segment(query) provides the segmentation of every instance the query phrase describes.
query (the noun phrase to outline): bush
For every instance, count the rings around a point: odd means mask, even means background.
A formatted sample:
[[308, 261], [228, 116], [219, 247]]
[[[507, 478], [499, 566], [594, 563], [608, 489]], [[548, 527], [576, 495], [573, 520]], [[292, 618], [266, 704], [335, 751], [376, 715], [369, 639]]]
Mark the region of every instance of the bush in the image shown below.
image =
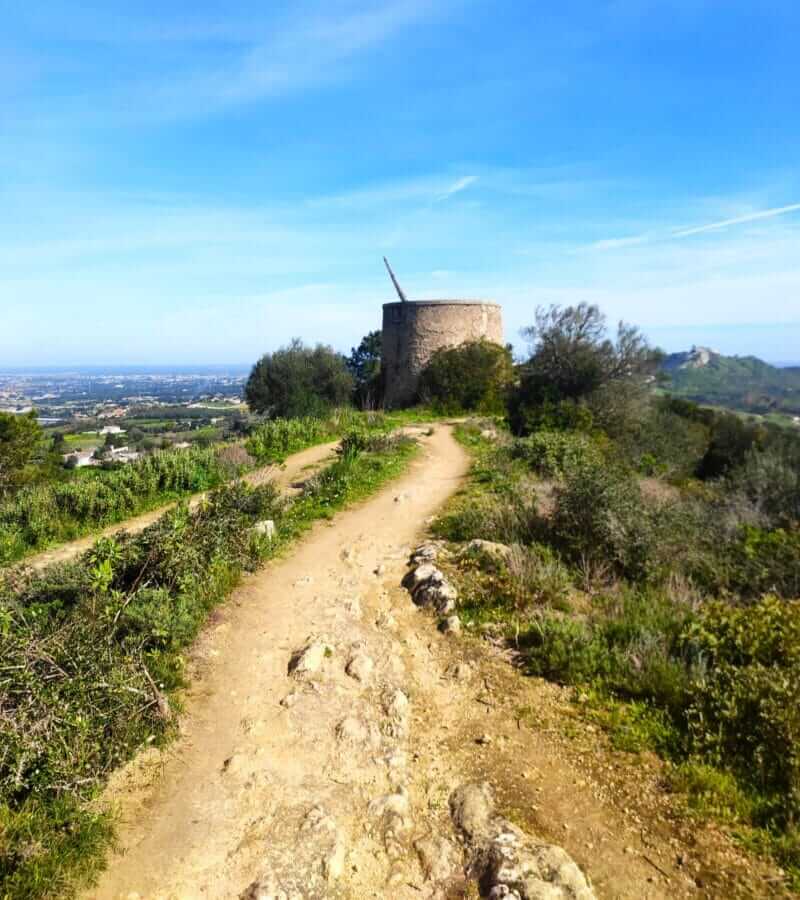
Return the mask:
[[165, 693], [182, 682], [182, 664], [178, 650], [191, 640], [210, 608], [222, 599], [243, 570], [255, 567], [261, 550], [250, 526], [265, 515], [280, 520], [283, 506], [271, 484], [253, 490], [239, 483], [215, 493], [193, 513], [180, 506], [138, 535], [103, 539], [76, 561], [35, 572], [13, 572], [0, 579], [0, 755], [0, 822], [3, 826], [0, 874], [2, 896], [40, 896], [42, 871], [51, 873], [45, 889], [65, 896], [64, 868], [85, 866], [87, 857], [107, 840], [108, 824], [88, 812], [85, 804], [109, 773], [149, 738], [159, 740], [168, 733], [171, 719]]
[[800, 529], [796, 526], [790, 530], [778, 529], [769, 530], [751, 526], [744, 526], [732, 541], [720, 548], [727, 567], [727, 590], [745, 597], [756, 597], [769, 591], [787, 598], [800, 597]]
[[517, 434], [524, 434], [538, 427], [576, 428], [583, 418], [592, 420], [585, 404], [588, 397], [607, 386], [635, 382], [655, 368], [660, 356], [650, 349], [637, 329], [620, 322], [615, 342], [608, 337], [605, 318], [596, 306], [581, 303], [575, 306], [536, 308], [536, 323], [524, 332], [534, 346], [531, 357], [522, 368], [520, 381], [510, 396], [509, 414], [512, 430]]
[[636, 580], [651, 578], [658, 574], [657, 541], [657, 512], [645, 503], [636, 479], [620, 468], [599, 463], [595, 460], [583, 459], [568, 467], [563, 480], [555, 489], [555, 506], [550, 524], [552, 536], [573, 560], [609, 565], [618, 573]]
[[738, 778], [765, 798], [760, 814], [763, 824], [792, 825], [800, 815], [800, 601], [783, 601], [767, 596], [752, 607], [739, 608], [723, 603], [710, 603], [684, 635], [684, 645], [705, 662], [700, 675], [693, 682], [688, 697], [687, 718], [693, 751], [715, 764], [733, 770]]
[[[240, 481], [218, 490], [193, 511], [181, 504], [139, 534], [104, 538], [77, 560], [41, 570], [9, 570], [0, 577], [0, 897], [72, 896], [76, 880], [94, 872], [111, 837], [110, 821], [90, 803], [109, 774], [145, 743], [162, 743], [175, 728], [167, 694], [184, 682], [182, 649], [191, 641], [210, 610], [231, 590], [239, 576], [320, 517], [365, 494], [402, 468], [413, 443], [403, 439], [386, 454], [348, 453], [319, 475], [300, 497], [287, 505], [271, 483], [253, 489]], [[278, 542], [255, 535], [252, 525], [267, 517], [278, 523]]]
[[777, 525], [789, 525], [794, 522], [800, 522], [800, 441], [787, 446], [770, 447], [763, 451], [751, 449], [745, 458], [744, 463], [729, 474], [726, 487], [729, 492], [742, 494], [769, 521]]
[[486, 413], [501, 413], [505, 410], [508, 388], [512, 379], [512, 359], [509, 349], [485, 340], [463, 343], [456, 347], [437, 350], [421, 374], [419, 385], [419, 395], [422, 402], [429, 403], [439, 410], [448, 413], [475, 411]]
[[246, 443], [248, 452], [261, 464], [282, 461], [288, 455], [301, 449], [323, 441], [333, 436], [330, 424], [327, 420], [316, 417], [307, 416], [290, 419], [280, 418], [269, 420], [253, 429]]
[[193, 448], [184, 450], [158, 452], [130, 464], [110, 470], [81, 472], [79, 476], [65, 482], [49, 482], [22, 488], [0, 504], [0, 563], [8, 562], [28, 551], [56, 541], [67, 540], [78, 535], [129, 517], [168, 499], [213, 488], [242, 471], [247, 465], [246, 460], [229, 458], [224, 450]]
[[299, 339], [294, 339], [291, 344], [263, 357], [254, 365], [245, 387], [245, 396], [251, 410], [274, 417], [294, 418], [306, 416], [324, 416], [334, 407], [349, 403], [353, 394], [354, 380], [348, 369], [344, 358], [330, 347], [320, 344], [313, 348], [305, 346]]
[[511, 446], [511, 456], [525, 461], [531, 469], [544, 478], [561, 478], [567, 470], [572, 469], [580, 465], [600, 465], [603, 460], [602, 452], [598, 443], [584, 434], [565, 431], [549, 431], [544, 430], [536, 432], [525, 438], [515, 439]]
[[563, 610], [569, 608], [568, 597], [572, 584], [569, 571], [554, 551], [545, 545], [537, 544], [527, 547], [517, 544], [513, 544], [506, 563], [511, 586], [512, 593], [517, 609], [529, 609], [533, 607], [549, 607]]

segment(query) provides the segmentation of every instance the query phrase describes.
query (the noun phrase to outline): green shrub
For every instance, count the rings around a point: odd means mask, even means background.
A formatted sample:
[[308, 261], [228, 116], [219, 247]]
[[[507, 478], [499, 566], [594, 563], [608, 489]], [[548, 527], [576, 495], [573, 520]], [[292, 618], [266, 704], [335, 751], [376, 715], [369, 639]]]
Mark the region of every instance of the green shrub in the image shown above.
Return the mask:
[[564, 610], [569, 608], [568, 597], [572, 583], [569, 571], [554, 551], [546, 545], [536, 544], [527, 547], [514, 543], [508, 556], [506, 566], [511, 584], [511, 590], [517, 609], [529, 609], [533, 607], [547, 607]]
[[635, 477], [616, 466], [585, 458], [569, 466], [565, 472], [563, 481], [555, 488], [555, 506], [550, 524], [552, 536], [573, 560], [609, 565], [618, 573], [636, 580], [652, 578], [659, 574], [658, 541], [658, 511], [645, 502]]
[[674, 602], [664, 591], [640, 591], [623, 589], [619, 593], [596, 599], [593, 613], [585, 621], [546, 615], [534, 619], [524, 639], [527, 664], [534, 673], [568, 684], [594, 683], [621, 696], [653, 701], [679, 716], [685, 701], [685, 690], [688, 683], [687, 667], [680, 651], [683, 630], [691, 614], [684, 605]]
[[544, 478], [561, 478], [567, 470], [572, 469], [580, 465], [602, 465], [603, 457], [599, 444], [586, 435], [579, 432], [539, 430], [524, 438], [514, 439], [510, 450], [512, 457], [524, 460], [531, 469]]
[[354, 380], [346, 365], [345, 358], [326, 345], [318, 344], [314, 347], [305, 346], [301, 340], [295, 338], [290, 344], [272, 353], [265, 354], [253, 367], [245, 387], [245, 398], [254, 412], [267, 414], [272, 417], [292, 418], [309, 416], [324, 417], [332, 408], [350, 403], [355, 385]]
[[508, 348], [483, 340], [464, 343], [456, 347], [440, 349], [436, 351], [421, 374], [419, 385], [419, 394], [422, 401], [448, 413], [475, 411], [487, 413], [502, 413], [505, 409], [507, 392], [513, 376], [511, 352]]
[[744, 597], [755, 597], [770, 592], [778, 594], [782, 597], [800, 597], [800, 527], [796, 526], [790, 530], [779, 528], [769, 530], [752, 526], [743, 526], [723, 551], [729, 568], [728, 589]]
[[226, 458], [224, 449], [189, 448], [184, 450], [156, 452], [126, 466], [106, 471], [91, 470], [65, 482], [47, 482], [23, 488], [0, 503], [0, 563], [8, 562], [25, 552], [93, 530], [129, 517], [169, 499], [213, 488], [239, 473], [246, 467]]
[[[298, 498], [287, 505], [271, 483], [253, 489], [240, 481], [218, 489], [192, 512], [182, 503], [139, 534], [104, 538], [79, 559], [39, 571], [10, 570], [0, 576], [0, 894], [1, 898], [69, 897], [77, 880], [97, 869], [100, 851], [110, 842], [110, 820], [94, 811], [91, 802], [109, 774], [145, 743], [161, 743], [175, 728], [167, 695], [184, 681], [183, 649], [194, 637], [210, 610], [225, 597], [242, 574], [317, 519], [365, 494], [402, 469], [414, 443], [401, 438], [384, 453], [354, 452], [339, 459]], [[271, 541], [254, 533], [253, 525], [266, 517], [278, 524], [278, 539]]]
[[768, 809], [769, 819], [783, 825], [795, 822], [800, 814], [800, 601], [785, 602], [773, 597], [766, 597], [751, 607], [737, 607], [722, 603], [707, 604], [697, 622], [686, 630], [684, 641], [704, 662], [704, 671], [693, 681], [687, 714], [693, 749], [703, 757], [733, 770], [741, 780], [769, 798]]
[[793, 523], [800, 523], [800, 442], [783, 447], [771, 447], [763, 451], [751, 450], [742, 465], [730, 474], [726, 487], [729, 492], [743, 494], [768, 521], [779, 526], [789, 527]]
[[333, 437], [333, 428], [328, 420], [315, 417], [301, 417], [292, 419], [278, 418], [269, 420], [253, 429], [246, 443], [248, 452], [261, 464], [280, 462], [288, 455], [299, 450]]

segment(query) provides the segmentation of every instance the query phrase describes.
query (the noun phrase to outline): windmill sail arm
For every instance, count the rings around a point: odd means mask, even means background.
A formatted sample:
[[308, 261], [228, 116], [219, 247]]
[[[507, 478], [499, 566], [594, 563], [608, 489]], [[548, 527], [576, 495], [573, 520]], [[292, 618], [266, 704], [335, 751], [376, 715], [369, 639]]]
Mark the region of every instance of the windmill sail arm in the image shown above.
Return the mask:
[[397, 293], [401, 302], [408, 302], [406, 295], [400, 286], [394, 273], [386, 257], [383, 258], [383, 259], [388, 272]]

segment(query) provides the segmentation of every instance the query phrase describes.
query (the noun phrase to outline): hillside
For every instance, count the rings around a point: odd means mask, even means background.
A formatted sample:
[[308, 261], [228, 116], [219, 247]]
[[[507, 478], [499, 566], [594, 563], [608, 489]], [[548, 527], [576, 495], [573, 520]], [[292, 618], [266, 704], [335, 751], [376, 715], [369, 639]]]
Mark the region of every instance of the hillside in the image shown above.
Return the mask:
[[752, 356], [724, 356], [709, 348], [693, 347], [690, 351], [670, 354], [662, 365], [663, 384], [671, 393], [701, 403], [724, 406], [752, 413], [781, 413], [789, 415], [800, 415], [800, 368], [778, 368]]

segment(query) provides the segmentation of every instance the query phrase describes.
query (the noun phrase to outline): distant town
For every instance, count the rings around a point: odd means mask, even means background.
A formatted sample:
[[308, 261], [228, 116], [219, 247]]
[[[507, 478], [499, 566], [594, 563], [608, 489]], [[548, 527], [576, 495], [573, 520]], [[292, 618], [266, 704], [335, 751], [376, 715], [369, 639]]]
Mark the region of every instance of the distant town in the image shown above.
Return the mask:
[[115, 371], [86, 370], [0, 373], [0, 412], [26, 414], [34, 411], [68, 468], [133, 462], [146, 452], [169, 447], [179, 449], [223, 439], [236, 429], [246, 410], [242, 398], [247, 368], [231, 366], [195, 370], [170, 370], [159, 367], [152, 371], [128, 368]]

